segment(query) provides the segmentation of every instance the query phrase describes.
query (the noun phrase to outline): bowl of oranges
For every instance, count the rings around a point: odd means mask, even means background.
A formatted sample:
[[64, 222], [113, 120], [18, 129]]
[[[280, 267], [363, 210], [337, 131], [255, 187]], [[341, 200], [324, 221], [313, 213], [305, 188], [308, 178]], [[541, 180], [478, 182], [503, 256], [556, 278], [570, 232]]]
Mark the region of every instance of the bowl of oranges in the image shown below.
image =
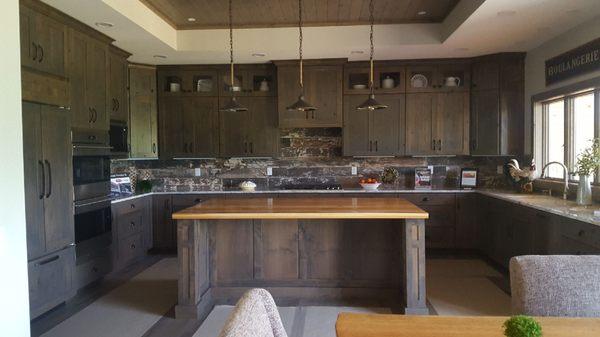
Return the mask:
[[378, 187], [382, 184], [375, 178], [364, 178], [360, 180], [359, 183], [363, 189], [373, 191], [378, 189]]

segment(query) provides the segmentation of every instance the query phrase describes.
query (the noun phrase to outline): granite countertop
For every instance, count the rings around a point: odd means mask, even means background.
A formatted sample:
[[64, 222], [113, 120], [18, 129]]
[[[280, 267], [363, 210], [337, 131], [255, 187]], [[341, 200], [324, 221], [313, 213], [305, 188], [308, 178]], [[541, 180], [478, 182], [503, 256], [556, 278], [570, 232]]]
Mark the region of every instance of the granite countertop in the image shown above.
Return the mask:
[[401, 189], [394, 189], [390, 188], [373, 191], [367, 191], [360, 188], [351, 188], [340, 190], [260, 190], [249, 192], [238, 190], [206, 191], [182, 192], [154, 192], [131, 196], [113, 198], [113, 203], [125, 201], [150, 195], [171, 194], [237, 194], [241, 195], [256, 194], [344, 194], [348, 193], [355, 194], [360, 193], [371, 194], [378, 193], [382, 194], [399, 193], [478, 193], [542, 211], [584, 222], [600, 226], [600, 219], [593, 217], [593, 210], [600, 210], [600, 204], [596, 204], [589, 206], [579, 206], [573, 201], [568, 200], [566, 201], [558, 197], [554, 197], [538, 194], [521, 194], [510, 191], [489, 189], [466, 190], [456, 189], [433, 189], [429, 190]]

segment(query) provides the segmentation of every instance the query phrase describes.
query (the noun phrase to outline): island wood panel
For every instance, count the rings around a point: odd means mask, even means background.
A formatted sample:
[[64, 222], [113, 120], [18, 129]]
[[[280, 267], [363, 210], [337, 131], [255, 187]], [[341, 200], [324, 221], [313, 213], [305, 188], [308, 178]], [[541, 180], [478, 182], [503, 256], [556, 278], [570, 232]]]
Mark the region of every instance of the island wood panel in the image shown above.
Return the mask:
[[300, 274], [302, 279], [325, 280], [341, 280], [345, 278], [344, 272], [348, 269], [346, 265], [348, 262], [344, 257], [343, 224], [341, 220], [322, 220], [317, 222], [313, 221], [301, 221], [300, 238]]
[[298, 236], [299, 226], [297, 220], [254, 220], [254, 271], [255, 279], [272, 280], [297, 280], [299, 276], [299, 251]]
[[211, 275], [213, 284], [229, 283], [233, 283], [241, 281], [250, 281], [254, 279], [254, 250], [253, 239], [254, 237], [253, 220], [223, 220], [213, 224], [211, 227], [211, 245], [214, 252], [211, 257], [213, 266], [214, 273]]
[[[337, 337], [498, 337], [503, 335], [503, 329], [502, 325], [509, 317], [430, 316], [422, 317], [398, 315], [341, 313], [338, 317], [336, 324], [336, 331]], [[544, 337], [590, 337], [600, 335], [600, 321], [596, 318], [580, 318], [536, 317], [535, 319], [541, 324]]]

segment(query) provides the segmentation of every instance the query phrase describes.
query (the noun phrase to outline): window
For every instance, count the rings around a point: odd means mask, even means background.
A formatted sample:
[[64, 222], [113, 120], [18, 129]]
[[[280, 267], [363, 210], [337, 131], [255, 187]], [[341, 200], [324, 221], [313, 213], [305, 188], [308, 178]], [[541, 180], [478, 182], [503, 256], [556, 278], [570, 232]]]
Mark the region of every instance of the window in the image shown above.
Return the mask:
[[[597, 122], [600, 118], [595, 103], [599, 91], [587, 91], [562, 97], [557, 99], [541, 102], [542, 110], [542, 165], [555, 161], [565, 164], [571, 173], [575, 170], [578, 156], [588, 147], [592, 144], [593, 139], [598, 136], [600, 128]], [[556, 165], [551, 165], [546, 172], [546, 176], [551, 178], [564, 179], [563, 168]], [[571, 175], [569, 180], [578, 180], [577, 175]]]

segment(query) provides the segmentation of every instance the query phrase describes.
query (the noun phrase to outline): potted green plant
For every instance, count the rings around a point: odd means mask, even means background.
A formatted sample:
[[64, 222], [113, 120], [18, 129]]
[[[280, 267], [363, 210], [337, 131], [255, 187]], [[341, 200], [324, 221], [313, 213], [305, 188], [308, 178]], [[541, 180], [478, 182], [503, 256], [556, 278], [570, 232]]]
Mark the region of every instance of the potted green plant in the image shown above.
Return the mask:
[[504, 335], [507, 337], [542, 337], [542, 329], [540, 324], [532, 318], [528, 316], [518, 315], [512, 317], [505, 321], [503, 325], [504, 329]]
[[576, 172], [579, 176], [579, 180], [576, 200], [579, 205], [592, 205], [592, 195], [590, 177], [600, 166], [600, 138], [595, 138], [591, 146], [587, 148], [578, 156], [576, 168]]

